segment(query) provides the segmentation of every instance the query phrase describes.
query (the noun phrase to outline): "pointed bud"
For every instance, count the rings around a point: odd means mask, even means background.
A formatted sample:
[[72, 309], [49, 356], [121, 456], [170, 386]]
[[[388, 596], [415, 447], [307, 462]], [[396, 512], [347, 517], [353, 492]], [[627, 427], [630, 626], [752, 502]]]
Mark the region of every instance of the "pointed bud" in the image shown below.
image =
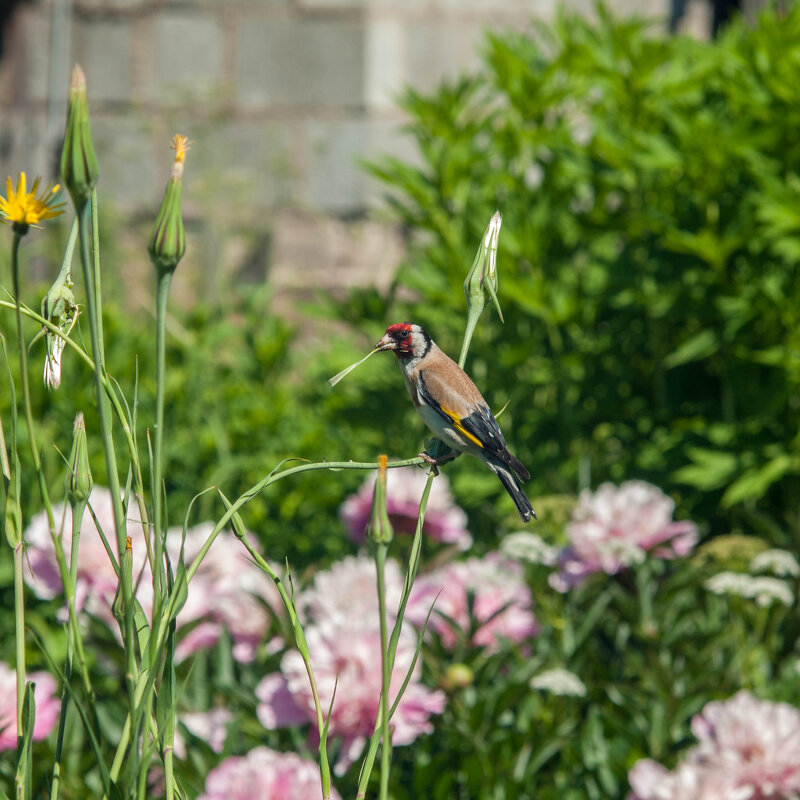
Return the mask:
[[91, 136], [85, 77], [80, 67], [76, 65], [73, 71], [70, 87], [67, 119], [60, 168], [63, 183], [68, 190], [76, 207], [80, 208], [85, 204], [97, 182], [99, 173], [97, 160]]
[[496, 263], [498, 242], [502, 218], [499, 212], [494, 213], [484, 235], [464, 284], [465, 294], [470, 312], [477, 311], [478, 316], [485, 306], [485, 293], [489, 294], [493, 301], [502, 322], [504, 320], [497, 296], [498, 282]]
[[176, 153], [170, 177], [167, 184], [164, 196], [148, 246], [151, 259], [159, 274], [172, 273], [185, 252], [185, 235], [181, 212], [182, 179], [186, 154], [190, 143], [185, 136], [177, 135], [173, 138], [172, 146]]
[[370, 517], [366, 532], [367, 539], [378, 544], [388, 545], [393, 538], [393, 530], [386, 509], [386, 501], [387, 455], [380, 455], [378, 460], [379, 466], [373, 497]]
[[[128, 580], [132, 574], [132, 542], [131, 537], [127, 536], [126, 538], [124, 551], [120, 554], [120, 570], [118, 583], [114, 599], [111, 606], [112, 614], [122, 628], [124, 623], [125, 613], [123, 583], [127, 575]], [[134, 609], [137, 602], [133, 597]]]
[[65, 479], [65, 488], [70, 504], [84, 503], [88, 500], [93, 486], [93, 481], [89, 465], [87, 440], [83, 413], [79, 413], [75, 418], [72, 448], [69, 459], [69, 471]]

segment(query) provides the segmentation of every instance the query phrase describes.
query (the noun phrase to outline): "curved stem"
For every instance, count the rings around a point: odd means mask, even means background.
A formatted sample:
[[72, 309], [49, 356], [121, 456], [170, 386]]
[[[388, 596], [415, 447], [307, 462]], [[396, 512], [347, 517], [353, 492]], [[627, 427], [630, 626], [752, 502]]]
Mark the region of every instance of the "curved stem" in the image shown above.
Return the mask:
[[[375, 462], [359, 462], [348, 461], [344, 462], [322, 462], [308, 463], [287, 469], [277, 473], [272, 473], [247, 490], [234, 502], [217, 523], [209, 537], [190, 566], [187, 570], [187, 581], [191, 580], [217, 536], [237, 511], [270, 485], [286, 477], [308, 471], [321, 470], [343, 470], [347, 469], [368, 470], [375, 470]], [[406, 466], [421, 465], [426, 463], [421, 457], [416, 457], [388, 463], [388, 468], [394, 468]]]
[[[125, 411], [117, 393], [113, 382], [104, 371], [100, 377], [106, 394], [121, 428], [132, 464], [137, 503], [146, 543], [149, 529], [149, 516], [144, 499], [144, 489], [138, 450]], [[20, 303], [20, 310], [23, 315], [33, 320], [47, 329], [49, 333], [60, 338], [76, 353], [92, 372], [96, 374], [96, 367], [94, 359], [87, 353], [85, 349], [56, 325], [25, 305]], [[15, 303], [0, 300], [0, 308], [15, 309]], [[152, 557], [148, 546], [148, 558]]]
[[[187, 582], [191, 580], [218, 535], [236, 514], [239, 509], [270, 485], [286, 477], [306, 471], [355, 469], [362, 470], [375, 470], [375, 462], [348, 462], [322, 462], [304, 464], [275, 473], [271, 473], [253, 486], [227, 507], [226, 511], [217, 523], [198, 554], [187, 570], [186, 576]], [[116, 780], [122, 765], [125, 751], [132, 735], [132, 710], [128, 711], [110, 772], [111, 779]], [[174, 590], [170, 597], [166, 612], [156, 621], [150, 636], [155, 642], [155, 647], [158, 651], [164, 646], [167, 626], [163, 624], [163, 619], [169, 619], [178, 600], [177, 594]], [[135, 690], [133, 709], [141, 704], [146, 693], [152, 689], [154, 679], [152, 671], [145, 669], [138, 675]], [[418, 457], [388, 463], [388, 468], [419, 465], [425, 464], [424, 460]], [[289, 598], [279, 581], [273, 577], [286, 605]], [[259, 564], [266, 563], [254, 549], [251, 553]], [[312, 671], [309, 676], [312, 681], [312, 692], [317, 691]], [[318, 723], [322, 724], [321, 710], [318, 714]], [[428, 487], [422, 499], [427, 502]], [[302, 629], [299, 625], [297, 629], [302, 635]], [[310, 661], [306, 666], [308, 672], [310, 668]], [[422, 515], [419, 522], [421, 531]], [[317, 704], [319, 708], [318, 691]], [[242, 538], [243, 544], [247, 540]]]
[[[271, 566], [251, 544], [244, 529], [237, 524], [237, 520], [234, 518], [235, 533], [257, 565], [272, 579], [278, 590], [290, 619], [295, 637], [295, 641], [304, 664], [311, 689], [317, 720], [318, 731], [320, 738], [321, 771], [322, 791], [324, 800], [330, 796], [330, 770], [324, 745], [325, 741], [325, 720], [318, 689], [310, 658], [310, 654], [302, 625], [297, 614], [293, 600], [285, 588], [279, 576]], [[223, 496], [226, 506], [231, 506]]]

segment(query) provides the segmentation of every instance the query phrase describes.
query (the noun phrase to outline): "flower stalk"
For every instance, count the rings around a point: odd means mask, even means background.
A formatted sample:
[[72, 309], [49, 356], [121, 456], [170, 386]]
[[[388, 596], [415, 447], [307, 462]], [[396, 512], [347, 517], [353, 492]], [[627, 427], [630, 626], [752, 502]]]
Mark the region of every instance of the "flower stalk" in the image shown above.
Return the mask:
[[[27, 232], [27, 224], [22, 225], [18, 223], [14, 226], [11, 255], [12, 288], [14, 299], [22, 391], [22, 398], [30, 448], [35, 472], [37, 476], [42, 500], [47, 513], [48, 525], [52, 536], [55, 535], [54, 519], [48, 491], [37, 448], [31, 403], [26, 348], [23, 334], [19, 272], [19, 246], [22, 238]], [[23, 562], [24, 558], [22, 536], [14, 544], [15, 647], [16, 660], [17, 724], [18, 735], [22, 736], [23, 726], [23, 709], [26, 680], [26, 672]], [[16, 461], [16, 452], [11, 455]], [[20, 469], [17, 461], [16, 470]]]
[[386, 508], [387, 455], [380, 455], [378, 461], [378, 471], [373, 498], [371, 518], [367, 530], [367, 538], [374, 544], [378, 594], [382, 680], [380, 704], [380, 717], [382, 748], [381, 755], [380, 789], [379, 800], [388, 800], [388, 786], [391, 764], [391, 741], [389, 725], [389, 696], [392, 666], [392, 660], [389, 652], [386, 601], [385, 568], [389, 545], [393, 537], [393, 532]]
[[[151, 626], [153, 632], [163, 624], [162, 611], [165, 603], [171, 593], [173, 578], [165, 572], [170, 569], [164, 558], [164, 552], [167, 523], [163, 500], [164, 439], [165, 435], [164, 414], [166, 374], [165, 340], [169, 291], [173, 273], [185, 251], [185, 237], [181, 211], [182, 177], [189, 144], [186, 136], [176, 135], [172, 141], [175, 157], [163, 199], [149, 243], [148, 248], [156, 273], [156, 401], [153, 456], [151, 478], [151, 498], [153, 510], [154, 552], [152, 568], [154, 597]], [[173, 761], [175, 720], [173, 704], [167, 711], [166, 730], [162, 732], [164, 736], [164, 756], [167, 800], [174, 798], [175, 790]], [[168, 638], [169, 653], [174, 657], [174, 617], [170, 624], [171, 634]], [[159, 655], [159, 650], [150, 650], [151, 669]], [[168, 657], [167, 671], [174, 681], [172, 660]], [[151, 643], [158, 637], [152, 636]]]
[[[86, 289], [86, 301], [93, 358], [95, 364], [94, 375], [96, 400], [112, 502], [118, 552], [121, 565], [125, 562], [126, 530], [120, 482], [112, 433], [110, 402], [105, 391], [105, 361], [102, 334], [99, 257], [97, 245], [97, 205], [95, 188], [98, 175], [97, 161], [91, 137], [85, 76], [77, 65], [72, 76], [61, 168], [62, 179], [72, 198], [78, 221], [78, 238], [83, 277]], [[133, 703], [135, 681], [138, 671], [134, 655], [133, 583], [129, 560], [128, 568], [119, 570], [122, 601], [121, 627], [126, 657], [126, 679], [130, 698]]]

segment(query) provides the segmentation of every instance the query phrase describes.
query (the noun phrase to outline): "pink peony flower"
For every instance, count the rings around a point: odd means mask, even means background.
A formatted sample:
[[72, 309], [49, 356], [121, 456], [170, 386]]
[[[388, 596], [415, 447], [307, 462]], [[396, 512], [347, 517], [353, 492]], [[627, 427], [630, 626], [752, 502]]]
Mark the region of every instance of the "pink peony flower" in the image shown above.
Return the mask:
[[741, 691], [728, 700], [711, 702], [692, 720], [692, 730], [699, 741], [688, 753], [684, 761], [672, 772], [650, 760], [638, 761], [629, 775], [632, 791], [629, 800], [793, 800], [800, 795], [800, 710], [787, 704], [759, 700], [747, 691]]
[[[187, 604], [178, 616], [178, 625], [194, 620], [203, 620], [176, 647], [176, 657], [183, 658], [198, 650], [215, 645], [223, 631], [227, 631], [233, 640], [233, 655], [237, 661], [244, 663], [252, 661], [270, 626], [271, 612], [278, 614], [282, 612], [283, 604], [274, 582], [251, 561], [240, 542], [229, 531], [223, 531], [218, 536], [189, 585]], [[205, 522], [188, 529], [185, 544], [185, 563], [191, 564], [213, 529], [213, 523]], [[171, 529], [168, 533], [168, 547], [176, 562], [180, 548], [181, 529]]]
[[[472, 545], [472, 537], [466, 529], [467, 520], [465, 512], [454, 503], [446, 477], [441, 475], [433, 481], [426, 510], [423, 533], [438, 542], [456, 545], [459, 550], [466, 550]], [[387, 470], [387, 512], [396, 533], [415, 534], [420, 502], [427, 479], [427, 472], [412, 466]], [[354, 541], [363, 542], [371, 508], [375, 479], [374, 474], [365, 481], [358, 493], [350, 496], [341, 507], [340, 515]]]
[[[359, 627], [378, 630], [379, 626], [376, 567], [373, 558], [350, 556], [317, 573], [314, 577], [312, 584], [296, 596], [296, 603], [305, 621], [337, 627], [352, 627], [357, 620]], [[404, 582], [396, 561], [388, 559], [385, 566], [386, 603], [389, 614], [398, 608]]]
[[[439, 634], [445, 646], [452, 647], [459, 641], [452, 623], [468, 634], [474, 624], [471, 641], [473, 645], [496, 649], [502, 638], [517, 643], [538, 633], [538, 625], [531, 609], [533, 603], [530, 589], [525, 583], [521, 564], [492, 552], [483, 558], [474, 558], [461, 562], [453, 562], [417, 579], [412, 590], [407, 613], [408, 618], [418, 627], [422, 626], [432, 605], [434, 609], [428, 625]], [[474, 619], [470, 621], [470, 597]]]
[[[57, 683], [54, 677], [45, 672], [34, 672], [27, 675], [27, 679], [34, 683], [35, 717], [33, 735], [33, 739], [38, 741], [47, 737], [57, 724], [60, 711], [60, 700], [56, 695]], [[16, 672], [4, 663], [0, 661], [0, 751], [15, 749], [17, 745], [16, 704]]]
[[[219, 753], [223, 750], [228, 730], [228, 726], [233, 717], [232, 713], [228, 709], [222, 708], [215, 708], [208, 711], [181, 712], [177, 715], [180, 723], [194, 736], [206, 742], [214, 752]], [[179, 725], [175, 728], [174, 751], [177, 757], [181, 759], [186, 759], [186, 744]]]
[[648, 759], [638, 761], [628, 775], [632, 791], [627, 800], [751, 800], [752, 796], [749, 789], [736, 786], [736, 781], [734, 776], [718, 768], [706, 770], [700, 769], [690, 763], [682, 763], [672, 773], [659, 763]]
[[[370, 558], [347, 558], [316, 576], [312, 586], [297, 597], [298, 605], [308, 620], [305, 631], [322, 707], [327, 709], [335, 695], [329, 726], [330, 736], [342, 740], [335, 771], [340, 775], [357, 758], [374, 729], [381, 688], [381, 659], [375, 566]], [[306, 671], [300, 654], [291, 649], [281, 659], [280, 674], [267, 675], [256, 688], [259, 720], [268, 728], [283, 727], [309, 722], [316, 732], [316, 714]], [[418, 662], [392, 720], [392, 745], [403, 745], [432, 730], [430, 715], [442, 713], [445, 698], [441, 692], [428, 690], [420, 681], [420, 666]], [[391, 699], [395, 698], [412, 662], [416, 646], [416, 634], [407, 627], [400, 636], [390, 687]], [[401, 577], [395, 562], [387, 562], [387, 605], [390, 610], [397, 608], [401, 586]]]
[[[198, 800], [313, 800], [322, 797], [319, 768], [316, 764], [291, 753], [281, 753], [262, 746], [252, 750], [245, 756], [234, 756], [226, 759], [208, 774], [204, 792]], [[340, 800], [340, 795], [331, 787], [331, 800]]]
[[[76, 587], [76, 608], [103, 620], [112, 628], [117, 627], [111, 609], [117, 589], [117, 577], [88, 508], [81, 523], [78, 576]], [[45, 512], [35, 515], [24, 534], [31, 571], [25, 574], [26, 582], [39, 598], [52, 599], [63, 594], [63, 589]], [[90, 498], [90, 504], [115, 556], [117, 551], [111, 495], [107, 489], [95, 487]], [[133, 540], [133, 574], [138, 577], [146, 562], [145, 546], [136, 546], [142, 539], [142, 526], [134, 506], [128, 509], [126, 532]], [[72, 516], [69, 504], [59, 504], [53, 507], [54, 519], [63, 521], [63, 549], [69, 563], [72, 535]], [[61, 615], [66, 619], [66, 612]]]
[[677, 522], [672, 520], [674, 502], [656, 487], [642, 481], [628, 481], [618, 487], [610, 483], [602, 484], [595, 493], [585, 489], [581, 494], [566, 529], [571, 544], [559, 555], [559, 573], [551, 575], [550, 583], [557, 591], [565, 591], [581, 584], [589, 574], [599, 572], [613, 574], [633, 564], [642, 563], [649, 551], [661, 558], [669, 559], [689, 555], [697, 541], [697, 527], [690, 521]]
[[[270, 624], [269, 608], [282, 609], [280, 597], [272, 581], [250, 562], [240, 543], [229, 532], [221, 532], [191, 581], [186, 602], [177, 619], [179, 628], [193, 625], [179, 640], [175, 656], [179, 661], [200, 649], [214, 646], [225, 629], [232, 636], [234, 657], [241, 662], [251, 661]], [[99, 619], [116, 632], [118, 627], [111, 610], [117, 588], [117, 578], [91, 515], [87, 513], [82, 520], [76, 591], [77, 608]], [[35, 516], [25, 534], [32, 571], [25, 579], [38, 596], [50, 600], [63, 592], [45, 514]], [[134, 578], [139, 578], [136, 596], [149, 618], [152, 610], [152, 575], [146, 556], [142, 526], [135, 508], [128, 508], [127, 533], [132, 541]], [[112, 548], [116, 552], [111, 496], [108, 490], [96, 487], [89, 502]], [[212, 523], [202, 523], [187, 530], [184, 548], [184, 561], [188, 566], [198, 553], [213, 528]], [[71, 545], [71, 508], [61, 505], [53, 508], [56, 519], [64, 518], [63, 546], [68, 559]], [[173, 528], [167, 533], [167, 547], [174, 570], [181, 548], [181, 528]]]

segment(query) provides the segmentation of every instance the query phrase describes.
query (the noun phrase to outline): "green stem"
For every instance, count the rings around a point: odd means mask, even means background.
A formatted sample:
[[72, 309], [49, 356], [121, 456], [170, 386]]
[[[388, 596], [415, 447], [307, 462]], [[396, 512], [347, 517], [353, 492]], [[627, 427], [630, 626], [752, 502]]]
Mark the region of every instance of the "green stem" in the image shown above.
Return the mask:
[[27, 352], [23, 336], [19, 274], [18, 253], [21, 235], [15, 231], [13, 240], [11, 265], [12, 277], [12, 289], [14, 296], [19, 349], [20, 371], [20, 377], [22, 388], [23, 402], [30, 446], [34, 468], [38, 479], [40, 491], [47, 515], [48, 523], [51, 533], [55, 531], [54, 520], [48, 492], [35, 439], [27, 363]]
[[[162, 477], [163, 473], [165, 370], [165, 337], [167, 306], [172, 272], [159, 272], [157, 280], [156, 355], [156, 398], [154, 447], [151, 480], [151, 495], [153, 507], [154, 550], [153, 565], [153, 604], [151, 630], [155, 630], [157, 622], [161, 617], [162, 607], [167, 593], [164, 574], [163, 555], [167, 524], [163, 504]], [[167, 712], [171, 717], [166, 726], [164, 747], [165, 789], [167, 800], [173, 800], [175, 795], [173, 763], [174, 729], [174, 703]], [[166, 668], [172, 671], [174, 654], [174, 619], [170, 624], [173, 632], [168, 641], [169, 657]], [[151, 650], [150, 668], [154, 669], [159, 650]]]
[[23, 704], [26, 679], [25, 635], [23, 577], [24, 557], [22, 540], [14, 547], [14, 586], [15, 608], [15, 641], [16, 663], [16, 686], [17, 738], [21, 737], [23, 729]]
[[[106, 379], [102, 338], [101, 305], [99, 301], [99, 268], [96, 243], [94, 249], [94, 260], [90, 256], [89, 246], [93, 211], [96, 216], [96, 198], [91, 203], [85, 202], [78, 208], [80, 253], [86, 290], [86, 299], [93, 356], [95, 364], [94, 374], [96, 398], [111, 497], [119, 558], [122, 566], [126, 545], [126, 526], [122, 503], [121, 490], [111, 426], [110, 403], [106, 393]], [[126, 680], [130, 699], [133, 703], [137, 669], [135, 659], [135, 641], [133, 618], [133, 602], [132, 573], [130, 567], [119, 570], [123, 602], [123, 616], [122, 633], [126, 659]]]
[[[148, 559], [152, 560], [149, 546], [148, 533], [149, 517], [144, 497], [144, 492], [141, 468], [138, 452], [125, 410], [120, 400], [113, 382], [105, 373], [101, 377], [106, 394], [121, 428], [132, 464], [136, 498], [142, 524], [144, 540], [148, 545]], [[56, 325], [22, 303], [20, 309], [22, 314], [48, 329], [51, 334], [60, 338], [82, 359], [92, 372], [96, 373], [95, 361], [78, 343], [63, 332]], [[0, 300], [0, 308], [14, 309], [16, 304]]]
[[[426, 509], [433, 480], [435, 473], [431, 470], [420, 501], [418, 520], [411, 551], [396, 621], [388, 644], [389, 666], [389, 672], [393, 670], [396, 651], [400, 636], [406, 607], [415, 578], [418, 570], [421, 552], [422, 534]], [[357, 800], [363, 800], [366, 796], [366, 789], [370, 778], [382, 733], [382, 709], [379, 713], [370, 743], [368, 752], [361, 768], [358, 785]], [[390, 717], [394, 712], [401, 699], [399, 694], [388, 713]]]
[[[19, 540], [14, 549], [14, 586], [15, 608], [16, 694], [16, 710], [17, 736], [22, 736], [22, 721], [24, 692], [26, 680], [26, 671], [24, 621], [23, 562], [23, 543]], [[17, 335], [19, 343], [21, 376], [23, 387], [23, 398], [27, 390], [27, 375], [26, 352], [23, 338], [18, 271], [18, 252], [21, 235], [15, 232], [13, 239], [11, 264], [13, 293], [15, 300]], [[33, 436], [32, 419], [28, 415], [28, 431], [34, 458], [34, 464], [37, 465], [38, 453], [31, 437]]]
[[[324, 470], [332, 470], [336, 471], [349, 469], [364, 470], [375, 470], [375, 462], [360, 462], [346, 461], [344, 462], [321, 462], [309, 463], [290, 468], [277, 473], [272, 473], [244, 492], [226, 511], [214, 528], [193, 562], [187, 570], [187, 581], [191, 580], [205, 557], [214, 540], [237, 511], [270, 485], [284, 478], [307, 471]], [[426, 463], [421, 457], [416, 457], [399, 461], [389, 462], [388, 468], [394, 468], [407, 466], [422, 465]]]
[[[317, 685], [310, 659], [310, 653], [301, 623], [297, 614], [293, 600], [285, 588], [280, 578], [267, 561], [254, 548], [248, 539], [244, 527], [240, 525], [238, 515], [234, 515], [234, 523], [235, 533], [256, 563], [274, 582], [279, 592], [290, 619], [295, 637], [295, 642], [304, 664], [309, 681], [316, 713], [318, 730], [320, 738], [320, 769], [323, 800], [329, 800], [331, 779], [330, 770], [325, 744], [326, 740], [325, 720]], [[223, 497], [226, 506], [231, 507], [227, 500]]]
[[463, 340], [458, 362], [458, 364], [463, 370], [471, 340], [478, 321], [484, 309], [482, 304], [479, 308], [478, 305], [470, 304], [468, 312], [468, 317]]
[[[62, 689], [62, 699], [59, 717], [51, 793], [51, 800], [58, 800], [62, 754], [67, 712], [71, 695], [69, 685], [72, 672], [73, 650], [73, 638], [76, 644], [82, 644], [75, 614], [75, 593], [77, 577], [78, 555], [81, 524], [87, 503], [83, 500], [71, 503], [72, 521], [72, 530], [69, 572], [69, 586], [64, 585], [70, 615], [64, 673], [65, 680]], [[89, 692], [88, 696], [92, 698], [91, 685], [84, 659], [81, 659], [84, 684]], [[56, 543], [56, 553], [61, 552], [60, 543]]]
[[381, 701], [380, 705], [381, 717], [381, 736], [382, 742], [381, 757], [380, 790], [379, 796], [380, 800], [388, 800], [388, 786], [391, 763], [391, 741], [389, 731], [389, 698], [391, 671], [392, 667], [388, 650], [388, 630], [386, 612], [385, 566], [388, 548], [388, 544], [378, 543], [376, 547], [375, 556], [377, 576], [377, 586], [379, 607], [382, 677]]
[[165, 729], [161, 732], [164, 738], [163, 750], [164, 754], [165, 788], [165, 795], [168, 800], [174, 800], [175, 794], [174, 767], [175, 701], [175, 671], [174, 667], [176, 622], [174, 618], [170, 623], [170, 629], [167, 646], [167, 655], [165, 667], [165, 676], [160, 689], [162, 693], [168, 691], [170, 702], [168, 712], [169, 718], [165, 720]]
[[98, 205], [96, 188], [93, 188], [91, 194], [91, 219], [92, 241], [92, 270], [94, 277], [94, 290], [95, 304], [97, 311], [97, 331], [99, 346], [99, 358], [96, 358], [104, 374], [105, 371], [104, 339], [102, 313], [101, 277], [100, 262]]
[[153, 582], [154, 601], [151, 627], [155, 628], [155, 622], [161, 616], [162, 602], [163, 571], [162, 567], [164, 538], [166, 527], [164, 515], [162, 486], [163, 464], [164, 419], [165, 371], [165, 333], [167, 305], [172, 272], [161, 272], [157, 279], [156, 358], [156, 398], [154, 442], [151, 482], [151, 497], [153, 508], [154, 549]]

